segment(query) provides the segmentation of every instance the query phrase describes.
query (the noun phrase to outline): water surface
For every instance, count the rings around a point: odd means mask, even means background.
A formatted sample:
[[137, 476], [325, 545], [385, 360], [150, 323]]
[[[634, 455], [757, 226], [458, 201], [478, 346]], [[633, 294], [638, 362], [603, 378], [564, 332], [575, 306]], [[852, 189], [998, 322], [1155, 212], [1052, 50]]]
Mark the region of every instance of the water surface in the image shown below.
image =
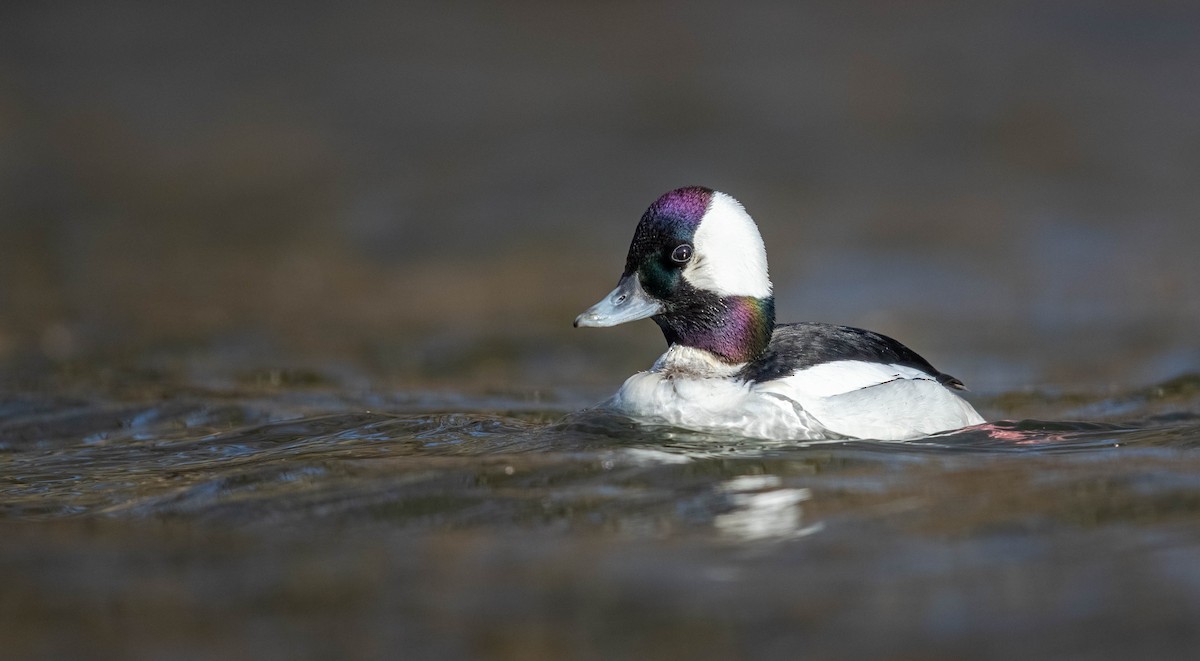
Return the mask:
[[[366, 2], [107, 3], [0, 3], [0, 655], [17, 658], [274, 659], [1198, 658], [1200, 646], [1200, 376], [1200, 222], [1200, 52], [1198, 3], [1100, 3], [688, 2]], [[897, 338], [974, 389], [969, 395], [994, 426], [913, 442], [769, 443], [636, 426], [623, 419], [581, 412], [664, 350], [650, 321], [588, 334], [570, 321], [615, 284], [638, 216], [662, 192], [691, 183], [723, 189], [745, 203], [765, 236], [780, 321], [821, 321], [869, 328]]]
[[229, 388], [204, 387], [8, 393], [0, 408], [1, 618], [7, 651], [20, 657], [386, 657], [404, 649], [406, 658], [608, 658], [649, 654], [670, 658], [902, 656], [921, 657], [1174, 657], [1200, 643], [1194, 629], [1200, 610], [1200, 378], [1182, 377], [1151, 388], [1109, 395], [1018, 393], [976, 398], [986, 412], [1086, 414], [1085, 422], [1011, 421], [911, 442], [779, 443], [637, 426], [625, 418], [580, 409], [587, 393], [418, 393], [291, 384]]

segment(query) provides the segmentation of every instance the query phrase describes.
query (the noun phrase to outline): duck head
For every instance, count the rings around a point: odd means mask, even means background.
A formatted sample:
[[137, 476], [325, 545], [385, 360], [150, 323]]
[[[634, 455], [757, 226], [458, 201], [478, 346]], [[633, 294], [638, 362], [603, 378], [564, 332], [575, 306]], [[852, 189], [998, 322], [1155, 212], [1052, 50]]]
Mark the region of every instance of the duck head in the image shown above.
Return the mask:
[[764, 351], [774, 328], [774, 305], [764, 245], [756, 225], [738, 201], [726, 194], [703, 187], [684, 187], [664, 194], [645, 211], [634, 233], [622, 277], [613, 291], [574, 320], [577, 327], [605, 327], [650, 317], [661, 327], [668, 344], [678, 344], [708, 351], [726, 364], [746, 363]]

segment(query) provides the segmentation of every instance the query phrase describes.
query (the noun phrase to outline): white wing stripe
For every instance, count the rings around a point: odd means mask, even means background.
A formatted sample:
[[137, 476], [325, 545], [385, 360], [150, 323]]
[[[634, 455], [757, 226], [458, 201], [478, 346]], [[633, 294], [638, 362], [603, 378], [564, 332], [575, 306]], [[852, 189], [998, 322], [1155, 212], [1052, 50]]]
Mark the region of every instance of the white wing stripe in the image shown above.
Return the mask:
[[824, 363], [798, 371], [790, 376], [764, 384], [765, 389], [807, 397], [827, 397], [850, 392], [900, 379], [936, 381], [934, 377], [918, 369], [902, 365], [849, 360], [843, 360]]

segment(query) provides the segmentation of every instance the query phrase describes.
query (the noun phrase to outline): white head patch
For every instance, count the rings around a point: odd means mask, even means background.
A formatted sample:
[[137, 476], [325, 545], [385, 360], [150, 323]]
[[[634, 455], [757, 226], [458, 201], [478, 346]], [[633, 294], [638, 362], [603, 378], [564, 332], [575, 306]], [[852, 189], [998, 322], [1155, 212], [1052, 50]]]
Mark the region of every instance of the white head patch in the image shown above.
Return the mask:
[[683, 277], [694, 286], [724, 296], [746, 296], [765, 298], [771, 294], [772, 287], [769, 279], [765, 248], [755, 223], [738, 201], [729, 195], [714, 191], [710, 205], [694, 234], [695, 257], [683, 272]]

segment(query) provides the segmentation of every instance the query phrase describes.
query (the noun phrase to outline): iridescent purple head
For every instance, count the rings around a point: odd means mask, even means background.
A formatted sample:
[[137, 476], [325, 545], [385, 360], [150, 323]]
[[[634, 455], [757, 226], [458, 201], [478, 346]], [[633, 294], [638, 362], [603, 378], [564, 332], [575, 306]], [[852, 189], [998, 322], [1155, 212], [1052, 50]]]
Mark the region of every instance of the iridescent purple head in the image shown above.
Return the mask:
[[714, 191], [708, 188], [693, 186], [676, 189], [659, 197], [643, 214], [636, 229], [628, 252], [624, 274], [640, 273], [643, 286], [651, 293], [662, 297], [675, 286], [682, 273], [684, 252], [690, 258], [694, 248], [695, 234], [712, 202]]
[[773, 300], [763, 244], [755, 224], [739, 203], [728, 195], [703, 187], [683, 187], [664, 194], [647, 209], [637, 226], [619, 285], [609, 296], [577, 318], [576, 326], [608, 326], [651, 316], [662, 329], [668, 342], [708, 350], [730, 364], [751, 360], [765, 349], [774, 327]]
[[635, 242], [640, 233], [664, 229], [670, 229], [692, 235], [701, 223], [712, 202], [714, 191], [705, 187], [691, 186], [676, 189], [664, 194], [651, 204], [643, 215], [635, 232]]

